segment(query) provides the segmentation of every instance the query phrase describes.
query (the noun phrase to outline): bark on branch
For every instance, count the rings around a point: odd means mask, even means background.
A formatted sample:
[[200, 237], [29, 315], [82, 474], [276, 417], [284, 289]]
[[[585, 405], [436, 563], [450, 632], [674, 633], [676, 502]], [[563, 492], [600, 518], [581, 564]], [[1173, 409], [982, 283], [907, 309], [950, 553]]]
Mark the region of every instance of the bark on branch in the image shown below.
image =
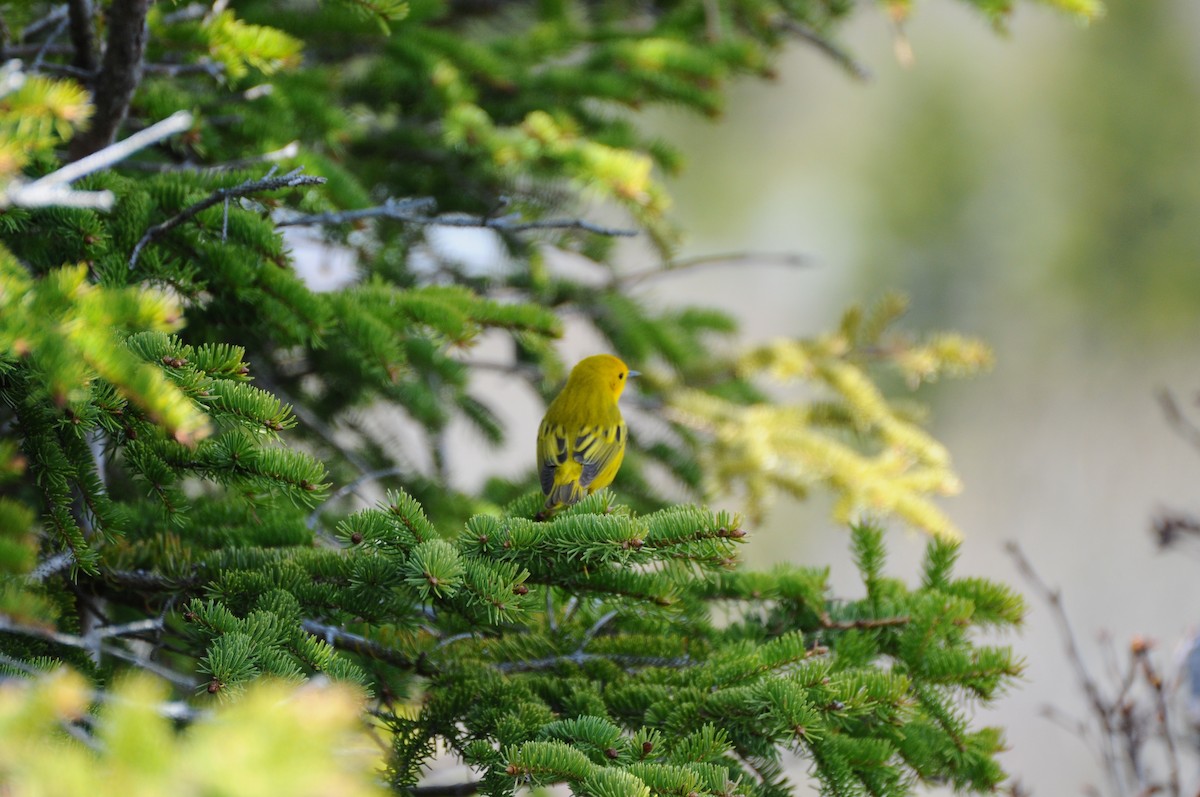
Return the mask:
[[75, 136], [71, 143], [70, 154], [73, 160], [81, 158], [110, 145], [126, 116], [131, 99], [140, 82], [146, 39], [146, 18], [151, 0], [113, 0], [108, 16], [109, 34], [101, 68], [96, 80], [94, 102], [96, 110], [90, 128]]

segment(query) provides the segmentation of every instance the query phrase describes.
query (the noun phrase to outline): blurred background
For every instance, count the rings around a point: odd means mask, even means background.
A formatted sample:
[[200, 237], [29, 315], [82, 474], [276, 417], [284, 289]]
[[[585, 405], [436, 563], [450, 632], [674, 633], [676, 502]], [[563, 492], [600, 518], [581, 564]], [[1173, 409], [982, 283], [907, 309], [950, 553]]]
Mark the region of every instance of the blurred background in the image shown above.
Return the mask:
[[[1003, 545], [1015, 540], [1047, 583], [1060, 588], [1084, 657], [1099, 681], [1117, 690], [1104, 661], [1110, 645], [1123, 665], [1133, 636], [1150, 637], [1164, 670], [1177, 671], [1181, 644], [1200, 625], [1200, 563], [1192, 550], [1159, 551], [1150, 526], [1164, 508], [1200, 512], [1200, 454], [1169, 425], [1155, 393], [1169, 389], [1186, 411], [1197, 409], [1200, 314], [1200, 4], [1193, 0], [1109, 0], [1107, 19], [1086, 29], [1034, 4], [1021, 4], [1005, 36], [957, 2], [921, 3], [902, 35], [882, 12], [862, 13], [843, 42], [872, 75], [859, 83], [810, 47], [792, 46], [773, 85], [747, 81], [735, 88], [724, 120], [714, 124], [664, 112], [651, 119], [690, 156], [687, 173], [670, 184], [677, 218], [689, 233], [683, 256], [735, 252], [802, 254], [805, 266], [737, 265], [686, 272], [645, 285], [661, 301], [715, 304], [740, 313], [748, 339], [814, 334], [834, 326], [846, 303], [872, 301], [892, 288], [910, 295], [910, 329], [953, 329], [987, 338], [998, 355], [995, 371], [972, 381], [943, 383], [930, 393], [934, 434], [948, 445], [967, 489], [943, 505], [966, 534], [959, 573], [993, 577], [1018, 587], [1030, 599], [1027, 626], [1012, 642], [1028, 662], [1026, 678], [987, 718], [1007, 728], [1009, 771], [1036, 796], [1081, 794], [1105, 785], [1095, 745], [1042, 716], [1045, 705], [1086, 720], [1086, 703], [1046, 604], [1032, 594]], [[744, 552], [750, 566], [767, 566], [781, 558], [804, 563], [830, 563], [843, 593], [859, 590], [846, 539], [819, 498], [806, 504], [779, 503]], [[925, 541], [898, 528], [891, 534], [893, 575], [914, 578]], [[1181, 732], [1177, 744], [1195, 751], [1196, 739]], [[1193, 785], [1198, 771], [1180, 772]]]

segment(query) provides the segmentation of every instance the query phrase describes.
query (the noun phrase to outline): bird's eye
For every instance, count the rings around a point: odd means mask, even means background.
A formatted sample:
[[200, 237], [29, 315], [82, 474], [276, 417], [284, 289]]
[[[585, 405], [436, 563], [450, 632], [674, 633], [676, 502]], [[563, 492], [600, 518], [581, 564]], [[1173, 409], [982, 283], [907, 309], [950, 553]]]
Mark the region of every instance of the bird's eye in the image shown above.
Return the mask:
[[623, 371], [619, 374], [619, 378], [621, 379], [624, 379], [626, 375]]

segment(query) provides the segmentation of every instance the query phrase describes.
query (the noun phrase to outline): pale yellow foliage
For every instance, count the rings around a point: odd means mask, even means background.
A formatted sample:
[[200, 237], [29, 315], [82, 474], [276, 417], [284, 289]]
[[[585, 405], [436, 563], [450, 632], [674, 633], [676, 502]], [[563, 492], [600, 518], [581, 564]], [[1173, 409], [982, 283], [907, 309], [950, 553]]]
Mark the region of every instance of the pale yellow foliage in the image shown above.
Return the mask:
[[896, 370], [912, 388], [943, 376], [964, 376], [991, 366], [992, 354], [984, 343], [956, 334], [938, 334], [916, 342], [897, 336], [884, 336], [890, 324], [904, 311], [903, 298], [887, 296], [870, 312], [851, 307], [837, 332], [808, 340], [777, 340], [748, 352], [738, 361], [738, 374], [747, 379], [800, 380], [815, 398], [803, 403], [742, 405], [682, 386], [671, 392], [666, 412], [672, 419], [709, 435], [706, 468], [712, 493], [743, 492], [750, 514], [760, 514], [776, 490], [803, 497], [812, 486], [825, 486], [837, 496], [834, 515], [841, 522], [851, 522], [865, 515], [877, 517], [893, 516], [928, 534], [956, 541], [960, 532], [936, 503], [937, 498], [956, 494], [963, 488], [945, 447], [912, 419], [912, 412], [880, 391], [873, 370], [884, 368]]

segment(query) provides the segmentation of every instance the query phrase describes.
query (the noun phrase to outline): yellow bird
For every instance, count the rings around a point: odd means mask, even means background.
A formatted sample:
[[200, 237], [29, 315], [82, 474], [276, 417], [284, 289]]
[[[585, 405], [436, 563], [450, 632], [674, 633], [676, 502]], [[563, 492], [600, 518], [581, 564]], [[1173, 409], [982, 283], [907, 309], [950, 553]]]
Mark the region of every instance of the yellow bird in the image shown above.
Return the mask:
[[584, 359], [573, 368], [563, 389], [548, 407], [538, 431], [537, 451], [541, 487], [547, 499], [539, 518], [547, 517], [560, 508], [576, 503], [585, 496], [610, 485], [623, 461], [628, 432], [617, 403], [629, 379], [639, 374], [616, 357], [601, 353]]

